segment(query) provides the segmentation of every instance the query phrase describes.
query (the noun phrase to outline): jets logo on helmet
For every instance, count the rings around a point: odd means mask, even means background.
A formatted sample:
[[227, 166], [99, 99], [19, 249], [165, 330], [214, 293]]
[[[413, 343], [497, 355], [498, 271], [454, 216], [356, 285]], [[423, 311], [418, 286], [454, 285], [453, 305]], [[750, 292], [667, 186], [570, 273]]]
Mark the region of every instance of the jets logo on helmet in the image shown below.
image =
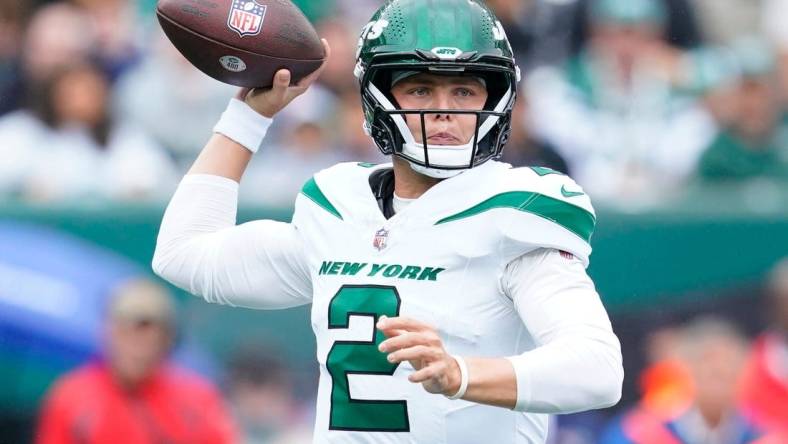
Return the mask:
[[433, 48], [431, 52], [441, 59], [450, 60], [456, 60], [456, 58], [462, 54], [462, 50], [456, 48], [439, 47], [441, 48]]
[[[511, 131], [511, 114], [514, 106], [519, 75], [511, 47], [503, 27], [492, 12], [479, 0], [390, 0], [374, 14], [371, 22], [364, 27], [360, 36], [355, 73], [360, 82], [365, 119], [365, 128], [384, 154], [398, 156], [407, 160], [417, 172], [438, 178], [450, 177], [500, 155]], [[407, 114], [418, 114], [423, 120], [425, 115], [445, 113], [446, 110], [400, 110], [390, 92], [393, 74], [402, 71], [452, 75], [467, 75], [482, 79], [490, 96], [483, 110], [450, 110], [450, 114], [471, 114], [476, 116], [476, 131], [471, 141], [463, 145], [434, 146], [423, 140], [419, 143], [406, 124]], [[439, 28], [419, 26], [424, 23], [440, 23]], [[442, 11], [453, 11], [449, 15]]]

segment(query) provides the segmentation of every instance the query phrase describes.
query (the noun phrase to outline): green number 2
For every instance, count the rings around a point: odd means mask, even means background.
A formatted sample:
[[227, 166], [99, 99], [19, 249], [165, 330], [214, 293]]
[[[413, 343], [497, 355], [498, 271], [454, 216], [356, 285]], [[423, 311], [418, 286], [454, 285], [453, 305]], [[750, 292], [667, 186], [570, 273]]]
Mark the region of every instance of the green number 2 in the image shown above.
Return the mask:
[[[383, 333], [373, 327], [368, 340], [354, 341], [336, 341], [327, 355], [326, 365], [332, 380], [330, 421], [329, 430], [362, 431], [409, 432], [409, 424], [406, 400], [361, 400], [350, 398], [348, 374], [393, 375], [399, 364], [388, 363], [385, 355], [376, 348], [385, 338]], [[348, 329], [350, 316], [365, 316], [374, 318], [373, 326], [381, 315], [395, 317], [399, 315], [400, 305], [400, 297], [395, 288], [388, 286], [365, 286], [345, 285], [337, 292], [330, 302], [328, 312], [329, 320], [328, 329]]]

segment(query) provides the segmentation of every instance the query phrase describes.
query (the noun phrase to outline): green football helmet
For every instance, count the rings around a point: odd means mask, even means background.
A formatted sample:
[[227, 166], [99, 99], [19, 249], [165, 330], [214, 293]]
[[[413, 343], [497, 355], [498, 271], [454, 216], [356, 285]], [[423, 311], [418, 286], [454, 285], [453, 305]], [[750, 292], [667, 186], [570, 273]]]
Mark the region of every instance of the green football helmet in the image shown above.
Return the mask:
[[[502, 25], [488, 8], [478, 0], [389, 0], [377, 12], [363, 29], [360, 37], [355, 74], [360, 82], [366, 130], [383, 154], [398, 156], [407, 160], [415, 171], [435, 178], [447, 178], [500, 156], [511, 132], [511, 116], [516, 97], [520, 73]], [[484, 79], [489, 96], [483, 110], [401, 110], [391, 94], [392, 73], [424, 72], [442, 75], [467, 75]], [[476, 118], [476, 132], [469, 144], [458, 146], [428, 145], [425, 133], [418, 143], [404, 119], [407, 114], [420, 115], [423, 130], [427, 114], [473, 114]]]

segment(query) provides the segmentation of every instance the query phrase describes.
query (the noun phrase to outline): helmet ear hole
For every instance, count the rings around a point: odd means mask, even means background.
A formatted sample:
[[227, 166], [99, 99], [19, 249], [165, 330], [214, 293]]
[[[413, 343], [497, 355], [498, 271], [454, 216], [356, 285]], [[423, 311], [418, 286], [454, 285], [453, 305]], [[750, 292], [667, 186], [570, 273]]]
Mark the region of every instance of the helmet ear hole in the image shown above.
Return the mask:
[[381, 151], [384, 155], [391, 155], [398, 151], [395, 147], [402, 146], [403, 141], [402, 137], [396, 129], [392, 118], [381, 109], [379, 107], [375, 113], [375, 123], [371, 128], [371, 135]]
[[477, 75], [485, 80], [487, 87], [488, 98], [484, 106], [484, 110], [491, 110], [495, 108], [507, 92], [510, 85], [505, 75], [500, 73], [492, 73], [488, 72], [486, 73], [481, 73]]

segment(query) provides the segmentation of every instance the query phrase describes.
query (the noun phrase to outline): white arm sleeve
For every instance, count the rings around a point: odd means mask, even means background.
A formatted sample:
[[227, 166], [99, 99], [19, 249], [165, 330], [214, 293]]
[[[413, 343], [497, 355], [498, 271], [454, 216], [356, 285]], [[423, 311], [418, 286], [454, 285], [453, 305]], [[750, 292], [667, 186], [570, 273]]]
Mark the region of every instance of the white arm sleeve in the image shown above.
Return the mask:
[[620, 400], [623, 377], [623, 370], [620, 344], [612, 329], [609, 319], [591, 280], [579, 258], [566, 258], [553, 249], [540, 249], [515, 259], [508, 265], [502, 282], [504, 290], [513, 301], [521, 319], [537, 344], [537, 348], [517, 356], [508, 358], [514, 366], [517, 378], [518, 398], [515, 410], [542, 413], [569, 413], [612, 406]]
[[303, 249], [303, 242], [296, 228], [290, 224], [266, 220], [256, 221], [236, 226], [238, 183], [224, 177], [208, 175], [187, 175], [181, 182], [164, 215], [153, 260], [153, 269], [158, 275], [176, 285], [213, 303], [263, 309], [286, 308], [311, 303], [312, 289]]

